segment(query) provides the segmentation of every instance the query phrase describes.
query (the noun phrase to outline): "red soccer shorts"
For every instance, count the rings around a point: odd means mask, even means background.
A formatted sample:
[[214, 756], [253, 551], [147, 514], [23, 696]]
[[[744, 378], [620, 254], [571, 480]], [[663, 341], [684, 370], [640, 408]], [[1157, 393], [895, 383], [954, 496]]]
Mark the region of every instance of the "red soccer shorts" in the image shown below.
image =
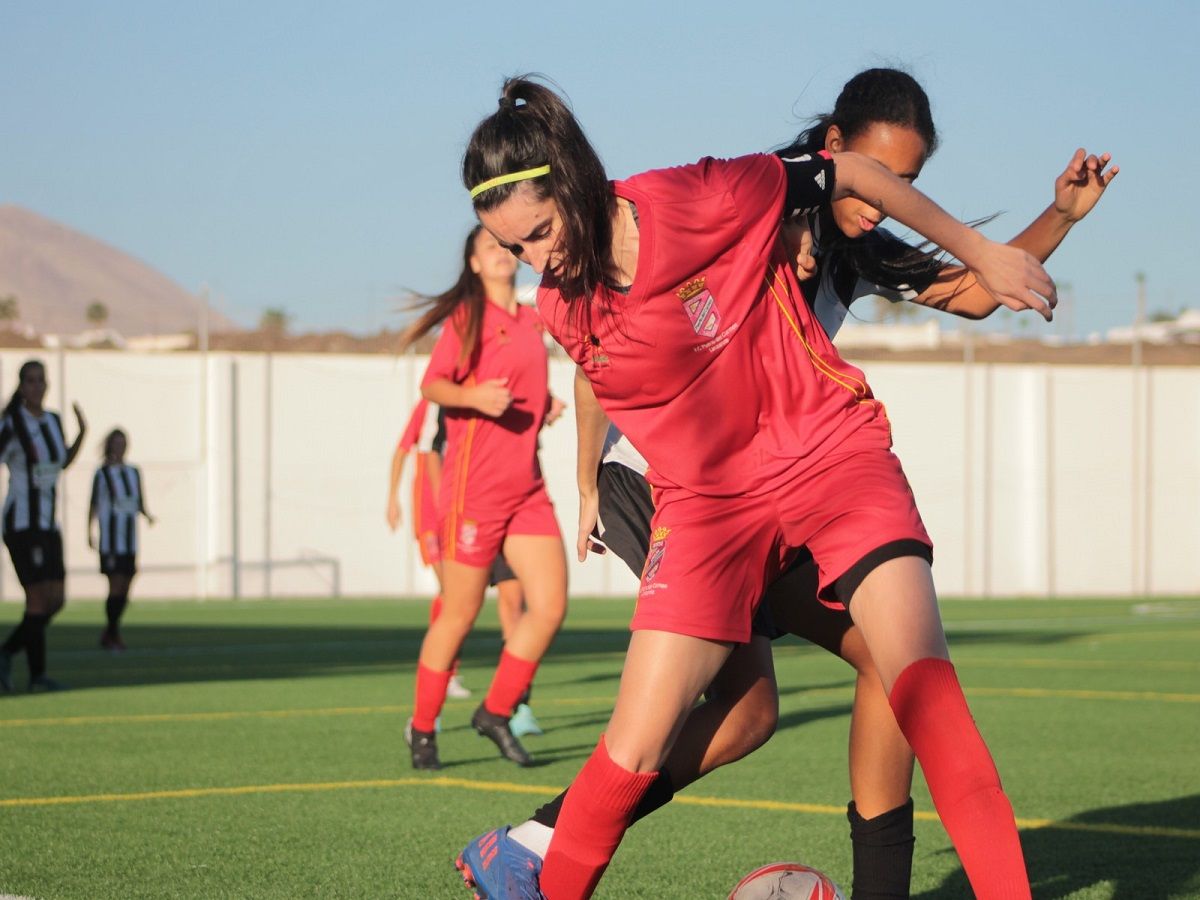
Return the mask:
[[441, 525], [443, 558], [479, 568], [490, 568], [494, 559], [499, 555], [505, 538], [510, 535], [549, 536], [562, 537], [552, 504], [542, 484], [510, 510], [501, 512], [485, 511], [472, 512], [469, 502], [462, 512], [444, 515]]
[[414, 479], [412, 505], [415, 536], [419, 546], [423, 565], [432, 566], [441, 561], [439, 534], [439, 517], [437, 503], [437, 491], [430, 478], [424, 453], [416, 453], [416, 473]]
[[888, 449], [873, 448], [836, 454], [773, 494], [752, 498], [716, 498], [699, 496], [680, 489], [656, 490], [650, 547], [631, 628], [661, 630], [714, 640], [744, 642], [749, 638], [753, 613], [767, 585], [783, 572], [798, 548], [807, 546], [818, 566], [820, 600], [833, 608], [844, 608], [858, 585], [873, 568], [893, 557], [917, 555], [932, 560], [932, 545], [897, 457]]

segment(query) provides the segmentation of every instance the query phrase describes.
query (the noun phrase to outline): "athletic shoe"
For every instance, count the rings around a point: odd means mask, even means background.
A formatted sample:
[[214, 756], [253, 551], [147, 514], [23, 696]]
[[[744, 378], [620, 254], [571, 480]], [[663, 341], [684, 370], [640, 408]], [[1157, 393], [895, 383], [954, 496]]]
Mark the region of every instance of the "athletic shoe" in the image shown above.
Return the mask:
[[513, 735], [517, 737], [531, 735], [540, 735], [544, 733], [536, 719], [530, 706], [523, 703], [517, 706], [509, 722], [509, 727]]
[[488, 738], [494, 742], [504, 757], [522, 767], [531, 765], [533, 760], [510, 730], [508, 717], [492, 714], [481, 704], [472, 717], [471, 724], [477, 733]]
[[546, 900], [538, 885], [542, 861], [537, 855], [508, 836], [509, 825], [474, 838], [456, 859], [455, 864], [468, 887], [473, 888], [479, 900]]
[[451, 698], [456, 699], [466, 699], [472, 696], [472, 691], [463, 684], [458, 675], [452, 675], [447, 685], [446, 695]]
[[126, 647], [119, 636], [114, 634], [107, 627], [102, 633], [99, 643], [100, 647], [115, 655], [125, 652]]
[[41, 675], [31, 679], [27, 690], [31, 693], [46, 692], [44, 693], [56, 692], [67, 690], [67, 686], [45, 675]]
[[10, 655], [0, 650], [0, 687], [6, 692], [10, 693], [14, 691], [14, 686], [11, 673], [12, 663], [12, 659]]
[[423, 770], [438, 770], [442, 768], [438, 755], [436, 740], [436, 732], [423, 732], [412, 727], [412, 719], [408, 718], [404, 731], [404, 738], [411, 750], [412, 765], [414, 769]]

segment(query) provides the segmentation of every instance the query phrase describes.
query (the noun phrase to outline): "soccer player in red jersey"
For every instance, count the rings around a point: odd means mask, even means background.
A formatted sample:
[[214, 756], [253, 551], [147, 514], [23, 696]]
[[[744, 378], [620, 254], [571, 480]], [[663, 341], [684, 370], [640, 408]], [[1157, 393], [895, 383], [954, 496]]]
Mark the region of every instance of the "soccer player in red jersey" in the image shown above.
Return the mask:
[[[394, 451], [390, 468], [386, 515], [389, 527], [393, 532], [398, 528], [401, 516], [399, 489], [405, 460], [410, 452], [415, 452], [415, 469], [412, 492], [413, 529], [423, 564], [433, 570], [438, 583], [438, 591], [430, 605], [430, 622], [440, 615], [443, 603], [441, 591], [442, 573], [440, 544], [438, 536], [439, 519], [437, 501], [437, 490], [441, 480], [444, 434], [439, 407], [422, 398], [415, 406]], [[457, 657], [451, 668], [452, 674], [446, 688], [447, 696], [457, 699], [470, 698], [471, 692], [459, 679]], [[411, 717], [405, 727], [406, 740], [411, 744]]]
[[422, 395], [441, 406], [446, 416], [447, 440], [439, 499], [443, 610], [429, 628], [421, 647], [411, 739], [413, 765], [417, 768], [440, 769], [434, 726], [446, 695], [452, 664], [481, 607], [492, 562], [501, 552], [522, 586], [526, 609], [507, 638], [490, 690], [472, 718], [472, 727], [495, 743], [503, 756], [523, 766], [532, 760], [508, 727], [515, 704], [527, 693], [539, 663], [560, 626], [566, 610], [566, 563], [561, 534], [543, 482], [537, 455], [537, 436], [550, 408], [546, 347], [536, 310], [518, 305], [515, 290], [516, 259], [478, 225], [466, 239], [463, 269], [455, 286], [432, 300], [431, 307], [405, 335], [409, 343], [440, 322], [446, 322], [422, 381]]
[[913, 228], [960, 259], [999, 302], [1013, 309], [1034, 309], [1049, 319], [1056, 299], [1053, 283], [1029, 253], [992, 242], [954, 220], [883, 166], [854, 153], [712, 159], [611, 184], [572, 114], [552, 91], [523, 78], [505, 84], [499, 110], [476, 127], [462, 167], [481, 222], [500, 243], [544, 275], [538, 301], [548, 328], [588, 377], [601, 409], [647, 457], [657, 513], [617, 703], [606, 732], [568, 793], [541, 874], [541, 889], [550, 900], [590, 896], [694, 701], [721, 668], [734, 644], [748, 640], [752, 613], [766, 585], [806, 546], [818, 565], [818, 599], [848, 609], [871, 654], [901, 729], [920, 760], [937, 807], [979, 897], [1029, 897], [1029, 889], [1012, 812], [989, 753], [970, 716], [946, 648], [930, 572], [931, 545], [891, 445], [888, 419], [858, 370], [841, 360], [805, 302], [780, 233], [782, 221], [852, 195]]

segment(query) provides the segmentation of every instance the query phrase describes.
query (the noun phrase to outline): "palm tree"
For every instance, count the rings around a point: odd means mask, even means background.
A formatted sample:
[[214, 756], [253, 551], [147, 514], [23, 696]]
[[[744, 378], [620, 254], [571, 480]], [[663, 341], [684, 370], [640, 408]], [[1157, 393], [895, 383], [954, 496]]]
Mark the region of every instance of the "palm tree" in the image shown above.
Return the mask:
[[93, 326], [97, 328], [103, 327], [109, 316], [109, 310], [105, 304], [97, 300], [92, 302], [87, 306], [85, 314], [88, 322]]
[[0, 322], [3, 322], [5, 328], [11, 328], [11, 323], [19, 318], [19, 309], [17, 296], [13, 294], [9, 294], [4, 296], [0, 297]]
[[286, 334], [290, 323], [291, 317], [284, 308], [268, 308], [262, 313], [259, 323], [259, 330], [274, 337], [281, 337]]

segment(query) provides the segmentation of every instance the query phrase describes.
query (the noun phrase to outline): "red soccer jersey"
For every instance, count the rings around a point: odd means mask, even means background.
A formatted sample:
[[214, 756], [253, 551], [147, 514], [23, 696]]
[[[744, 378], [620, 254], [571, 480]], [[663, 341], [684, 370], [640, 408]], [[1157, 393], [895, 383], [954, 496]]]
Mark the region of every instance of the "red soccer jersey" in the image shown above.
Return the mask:
[[491, 302], [486, 303], [479, 348], [464, 361], [460, 362], [462, 343], [454, 322], [446, 322], [422, 381], [422, 388], [441, 377], [465, 385], [505, 377], [514, 402], [499, 418], [491, 418], [473, 409], [445, 407], [446, 445], [440, 504], [444, 510], [448, 503], [480, 515], [509, 511], [543, 483], [537, 455], [537, 439], [547, 408], [548, 386], [547, 355], [536, 310], [520, 305], [513, 316]]
[[[782, 160], [768, 154], [727, 160], [703, 159], [697, 164], [645, 173], [614, 185], [615, 193], [636, 205], [640, 255], [629, 295], [606, 292], [589, 304], [565, 302], [550, 277], [543, 280], [537, 301], [547, 327], [585, 372], [609, 417], [647, 458], [651, 483], [712, 496], [754, 495], [771, 491], [855, 438], [889, 447], [890, 429], [861, 372], [841, 359], [804, 301], [779, 235], [787, 180]], [[833, 167], [824, 160], [799, 160], [820, 187], [812, 196], [818, 204], [830, 201]]]
[[419, 442], [422, 430], [425, 424], [429, 408], [429, 402], [423, 397], [414, 407], [409, 420], [399, 440], [399, 448], [407, 452], [412, 450]]

